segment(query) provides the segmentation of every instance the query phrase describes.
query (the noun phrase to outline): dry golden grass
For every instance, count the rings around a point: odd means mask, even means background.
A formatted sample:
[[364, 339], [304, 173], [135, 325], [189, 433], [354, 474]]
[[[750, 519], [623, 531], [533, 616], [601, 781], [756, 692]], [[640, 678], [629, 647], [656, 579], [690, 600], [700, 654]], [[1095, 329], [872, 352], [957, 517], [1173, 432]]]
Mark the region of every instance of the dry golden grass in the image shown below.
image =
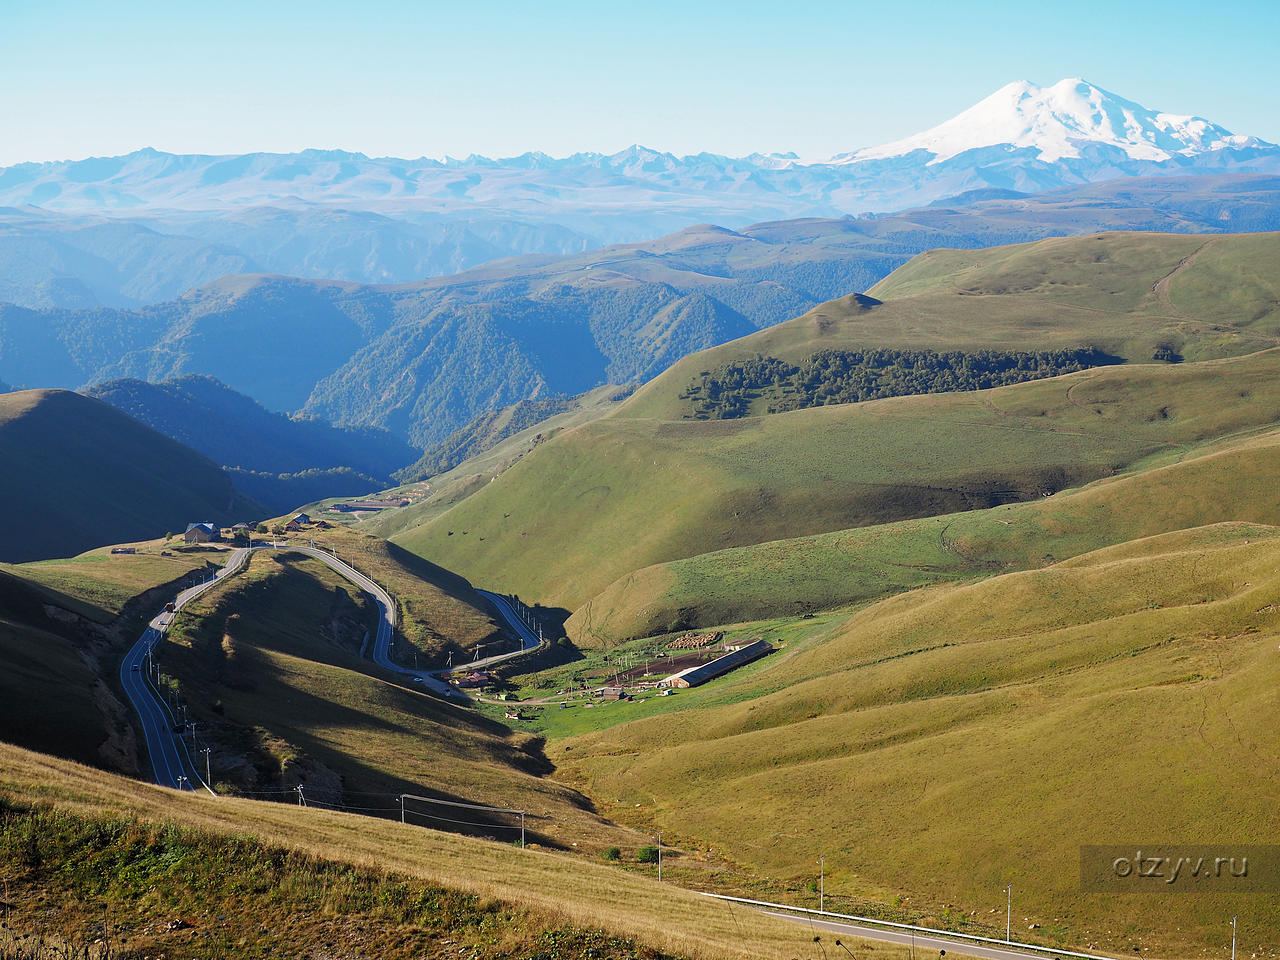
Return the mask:
[[[179, 824], [220, 835], [249, 836], [323, 859], [414, 878], [521, 907], [555, 921], [602, 929], [674, 953], [709, 960], [750, 957], [783, 959], [810, 956], [814, 945], [807, 929], [713, 901], [698, 894], [605, 865], [543, 851], [526, 850], [348, 814], [229, 799], [202, 798], [136, 782], [8, 745], [0, 745], [0, 788], [20, 801], [49, 803], [68, 810], [93, 815], [106, 814]], [[904, 960], [908, 950], [890, 945], [850, 940], [858, 955], [885, 960]]]
[[1274, 933], [1278, 896], [1083, 896], [1078, 889], [1078, 849], [1083, 844], [1270, 843], [1280, 826], [1270, 785], [1280, 778], [1280, 741], [1274, 721], [1280, 666], [1280, 528], [1246, 524], [1221, 524], [1123, 544], [1041, 570], [1005, 575], [972, 585], [932, 587], [891, 598], [852, 615], [826, 639], [791, 645], [763, 670], [679, 695], [685, 709], [554, 744], [549, 751], [565, 776], [625, 822], [643, 813], [645, 822], [717, 849], [764, 874], [805, 877], [820, 854], [828, 857], [828, 895], [909, 896], [921, 913], [942, 916], [944, 904], [981, 918], [1001, 906], [1000, 888], [1014, 882], [1018, 915], [1081, 946], [1211, 957], [1221, 948], [1223, 919], [1238, 911], [1251, 930]]

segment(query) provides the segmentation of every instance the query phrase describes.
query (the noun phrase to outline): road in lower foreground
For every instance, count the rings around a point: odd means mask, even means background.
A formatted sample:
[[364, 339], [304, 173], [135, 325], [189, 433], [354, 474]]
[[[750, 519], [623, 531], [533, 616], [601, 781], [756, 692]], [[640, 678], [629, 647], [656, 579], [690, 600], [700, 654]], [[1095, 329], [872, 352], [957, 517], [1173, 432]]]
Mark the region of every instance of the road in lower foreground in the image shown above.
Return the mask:
[[936, 953], [947, 952], [990, 960], [1046, 960], [1046, 955], [941, 937], [937, 935], [885, 929], [861, 924], [805, 917], [775, 911], [760, 911], [769, 916], [793, 922], [815, 930], [842, 935], [904, 945], [913, 945], [916, 949]]

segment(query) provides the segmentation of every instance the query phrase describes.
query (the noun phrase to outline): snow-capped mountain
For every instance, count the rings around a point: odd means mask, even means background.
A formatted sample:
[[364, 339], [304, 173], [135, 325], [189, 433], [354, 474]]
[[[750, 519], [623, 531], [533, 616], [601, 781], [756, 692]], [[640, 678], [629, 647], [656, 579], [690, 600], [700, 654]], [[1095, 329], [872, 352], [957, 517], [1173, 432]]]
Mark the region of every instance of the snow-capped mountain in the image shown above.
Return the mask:
[[[559, 159], [536, 151], [510, 158], [395, 159], [334, 150], [306, 150], [295, 154], [175, 155], [146, 148], [124, 156], [0, 167], [0, 301], [22, 290], [28, 303], [59, 302], [84, 294], [64, 281], [79, 277], [91, 289], [128, 286], [128, 297], [145, 299], [160, 292], [135, 288], [134, 271], [103, 267], [103, 250], [126, 263], [124, 248], [165, 252], [174, 285], [232, 270], [266, 269], [353, 280], [400, 281], [449, 272], [510, 254], [571, 252], [609, 243], [648, 240], [706, 221], [734, 228], [765, 221], [880, 213], [921, 206], [973, 191], [1033, 193], [1121, 177], [1280, 172], [1280, 146], [1234, 134], [1208, 120], [1156, 111], [1074, 78], [1043, 87], [1024, 82], [1009, 84], [952, 119], [904, 140], [815, 161], [780, 152], [735, 158], [709, 153], [680, 156], [635, 145], [614, 153], [581, 153]], [[66, 247], [73, 232], [84, 249]]]
[[903, 157], [920, 150], [932, 155], [931, 163], [938, 163], [972, 150], [1001, 146], [1033, 150], [1037, 159], [1048, 163], [1081, 156], [1081, 147], [1090, 144], [1117, 148], [1132, 160], [1163, 162], [1176, 156], [1189, 157], [1225, 149], [1257, 147], [1264, 142], [1252, 137], [1235, 135], [1204, 118], [1157, 112], [1079, 79], [1065, 79], [1046, 88], [1024, 81], [1011, 83], [944, 123], [907, 138], [833, 159], [847, 163]]

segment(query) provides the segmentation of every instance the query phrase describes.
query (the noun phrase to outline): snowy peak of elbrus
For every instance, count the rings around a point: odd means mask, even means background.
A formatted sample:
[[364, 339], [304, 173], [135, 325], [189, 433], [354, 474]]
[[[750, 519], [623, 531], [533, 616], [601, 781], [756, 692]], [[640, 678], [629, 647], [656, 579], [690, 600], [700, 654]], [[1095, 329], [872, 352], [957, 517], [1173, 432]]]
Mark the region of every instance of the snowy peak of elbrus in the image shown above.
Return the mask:
[[[891, 212], [988, 189], [1031, 193], [1120, 177], [1239, 173], [1280, 173], [1280, 147], [1231, 132], [1205, 119], [1152, 110], [1082, 80], [1068, 79], [1044, 88], [1028, 82], [1010, 83], [948, 121], [903, 140], [823, 159], [776, 153], [731, 157], [709, 152], [680, 155], [647, 145], [557, 157], [536, 150], [498, 159], [481, 156], [405, 159], [338, 150], [231, 155], [171, 154], [148, 148], [121, 156], [0, 167], [0, 205], [51, 216], [159, 217], [184, 224], [209, 215], [234, 219], [228, 230], [243, 231], [240, 212], [257, 207], [289, 212], [268, 218], [273, 223], [326, 216], [325, 211], [357, 211], [401, 221], [478, 224], [512, 237], [531, 225], [575, 235], [555, 242], [594, 245], [648, 239], [708, 221], [733, 228], [764, 221]], [[396, 239], [385, 242], [399, 250], [404, 239], [389, 226]], [[261, 241], [269, 247], [293, 241]]]
[[1163, 162], [1178, 156], [1189, 157], [1224, 149], [1272, 146], [1254, 137], [1238, 136], [1203, 118], [1155, 111], [1080, 79], [1065, 79], [1045, 88], [1026, 81], [1012, 82], [950, 120], [902, 140], [857, 151], [834, 160], [847, 163], [905, 157], [919, 150], [931, 155], [930, 163], [942, 163], [969, 151], [999, 146], [1033, 150], [1036, 159], [1048, 163], [1082, 157], [1082, 147], [1101, 146], [1116, 148], [1132, 160]]

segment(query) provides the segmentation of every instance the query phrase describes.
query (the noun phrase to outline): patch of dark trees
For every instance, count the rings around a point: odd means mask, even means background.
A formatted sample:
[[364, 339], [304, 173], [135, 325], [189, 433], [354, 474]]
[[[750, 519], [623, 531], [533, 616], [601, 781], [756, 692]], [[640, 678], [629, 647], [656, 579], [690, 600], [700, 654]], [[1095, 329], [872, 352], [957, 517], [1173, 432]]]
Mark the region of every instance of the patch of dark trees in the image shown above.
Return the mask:
[[823, 405], [851, 403], [907, 395], [980, 390], [1065, 374], [1124, 361], [1093, 347], [1041, 351], [1006, 351], [938, 352], [927, 350], [820, 350], [796, 364], [760, 355], [704, 371], [680, 397], [692, 401], [692, 410], [685, 419], [732, 419], [755, 413], [776, 413]]

